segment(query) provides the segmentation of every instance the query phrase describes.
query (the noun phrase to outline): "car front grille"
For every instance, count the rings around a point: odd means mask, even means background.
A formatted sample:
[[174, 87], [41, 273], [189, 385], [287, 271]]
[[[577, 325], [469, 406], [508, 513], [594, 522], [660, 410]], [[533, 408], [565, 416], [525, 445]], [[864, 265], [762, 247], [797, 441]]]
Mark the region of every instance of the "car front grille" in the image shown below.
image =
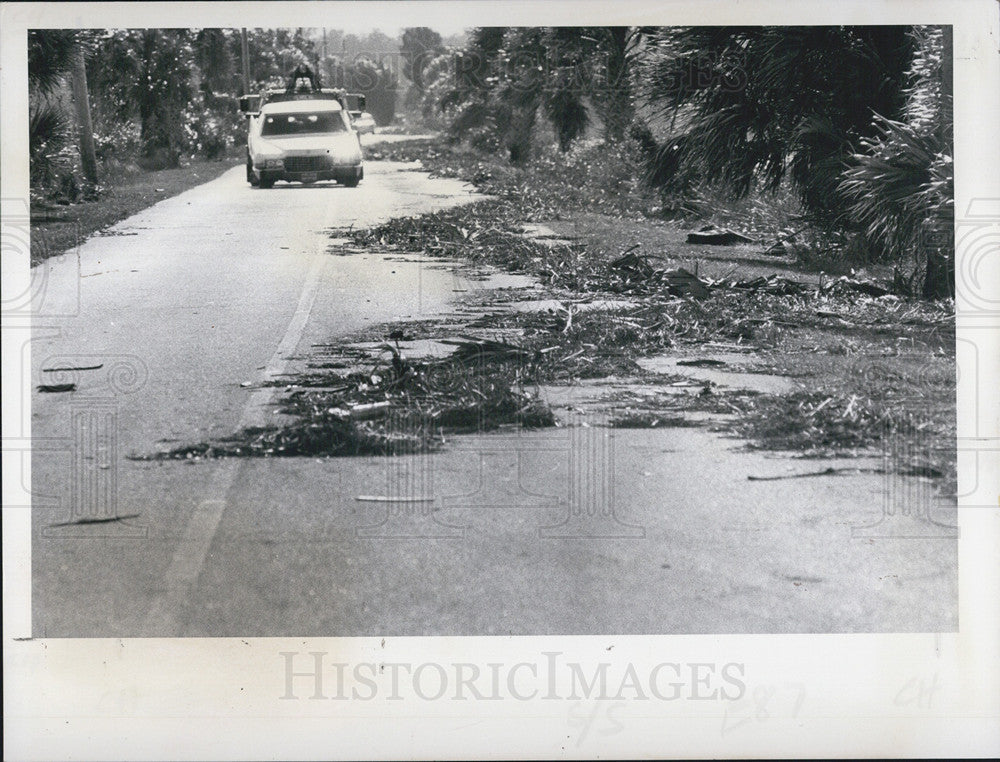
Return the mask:
[[286, 172], [313, 172], [322, 171], [331, 168], [332, 164], [329, 156], [298, 156], [284, 158], [284, 168]]

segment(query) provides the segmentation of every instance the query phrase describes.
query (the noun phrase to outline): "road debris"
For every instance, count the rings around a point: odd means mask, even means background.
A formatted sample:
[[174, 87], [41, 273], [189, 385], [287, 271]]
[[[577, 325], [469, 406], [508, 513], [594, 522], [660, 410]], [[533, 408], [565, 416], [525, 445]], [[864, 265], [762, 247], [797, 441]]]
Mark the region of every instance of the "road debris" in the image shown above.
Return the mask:
[[707, 358], [697, 358], [699, 359], [683, 360], [678, 360], [675, 365], [689, 367], [727, 367], [728, 363], [720, 360]]
[[608, 424], [612, 428], [630, 428], [634, 429], [645, 428], [678, 428], [703, 426], [703, 422], [691, 420], [682, 415], [645, 411], [638, 412], [627, 412], [611, 417]]
[[122, 521], [140, 517], [139, 513], [127, 514], [103, 517], [82, 517], [68, 521], [52, 523], [48, 525], [51, 528], [79, 525], [96, 524], [104, 524]]
[[43, 384], [36, 387], [38, 392], [45, 393], [63, 393], [76, 391], [77, 387], [76, 383], [64, 383], [62, 384], [55, 384], [47, 385]]
[[455, 353], [441, 358], [407, 359], [394, 345], [383, 342], [351, 368], [311, 374], [306, 383], [290, 385], [278, 411], [292, 419], [281, 426], [246, 429], [230, 437], [135, 458], [161, 460], [248, 456], [260, 457], [385, 454], [432, 451], [439, 448], [448, 434], [485, 432], [511, 423], [528, 429], [556, 424], [552, 411], [528, 388], [532, 379], [534, 353], [509, 343], [473, 337], [463, 337], [446, 342], [457, 347]]
[[718, 228], [710, 225], [701, 228], [699, 231], [688, 233], [686, 241], [692, 244], [725, 245], [731, 245], [739, 243], [749, 243], [754, 241], [750, 238], [727, 228]]
[[79, 366], [61, 367], [42, 369], [43, 373], [74, 372], [81, 371], [97, 370], [103, 368], [103, 363], [100, 364], [87, 366]]
[[878, 468], [844, 467], [837, 468], [833, 467], [829, 467], [822, 470], [770, 476], [747, 475], [748, 481], [774, 481], [790, 479], [816, 477], [829, 476], [852, 475], [867, 473], [884, 474], [886, 469]]
[[355, 420], [369, 420], [386, 415], [392, 409], [392, 403], [388, 401], [381, 401], [372, 403], [355, 405], [349, 408], [346, 415]]

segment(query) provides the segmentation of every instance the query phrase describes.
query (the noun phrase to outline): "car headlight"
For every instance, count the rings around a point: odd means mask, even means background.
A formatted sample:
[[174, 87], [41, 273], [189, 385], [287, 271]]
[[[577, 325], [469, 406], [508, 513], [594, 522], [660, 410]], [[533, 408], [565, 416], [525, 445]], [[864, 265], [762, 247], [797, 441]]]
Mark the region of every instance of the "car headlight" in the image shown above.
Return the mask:
[[282, 169], [284, 165], [282, 159], [266, 159], [264, 164], [266, 169]]
[[339, 165], [348, 164], [355, 164], [361, 161], [361, 156], [356, 144], [350, 147], [341, 146], [336, 149], [329, 152], [334, 163]]

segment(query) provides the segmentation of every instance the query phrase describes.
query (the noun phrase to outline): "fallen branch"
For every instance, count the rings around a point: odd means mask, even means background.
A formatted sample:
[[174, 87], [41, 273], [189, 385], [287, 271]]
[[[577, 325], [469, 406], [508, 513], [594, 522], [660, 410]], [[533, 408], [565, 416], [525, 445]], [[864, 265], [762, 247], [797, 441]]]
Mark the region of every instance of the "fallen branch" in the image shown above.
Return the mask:
[[139, 513], [120, 515], [109, 517], [101, 517], [97, 518], [87, 517], [83, 517], [78, 519], [50, 524], [51, 528], [57, 527], [77, 525], [110, 523], [139, 517]]
[[887, 473], [885, 469], [879, 468], [836, 468], [830, 467], [820, 471], [798, 473], [785, 475], [769, 476], [762, 476], [748, 475], [747, 479], [751, 481], [773, 481], [789, 479], [825, 476], [832, 476], [850, 474], [870, 473], [877, 474], [883, 474]]

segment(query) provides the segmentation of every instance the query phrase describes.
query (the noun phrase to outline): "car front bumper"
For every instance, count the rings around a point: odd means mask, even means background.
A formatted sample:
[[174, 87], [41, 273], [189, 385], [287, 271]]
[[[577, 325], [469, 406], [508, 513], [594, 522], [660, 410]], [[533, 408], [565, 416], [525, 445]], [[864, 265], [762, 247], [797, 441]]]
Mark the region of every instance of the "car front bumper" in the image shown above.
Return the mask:
[[363, 164], [359, 162], [355, 164], [331, 164], [325, 167], [297, 169], [279, 168], [269, 168], [265, 166], [255, 166], [254, 170], [262, 179], [270, 181], [306, 182], [332, 180], [340, 182], [358, 180], [363, 177]]

